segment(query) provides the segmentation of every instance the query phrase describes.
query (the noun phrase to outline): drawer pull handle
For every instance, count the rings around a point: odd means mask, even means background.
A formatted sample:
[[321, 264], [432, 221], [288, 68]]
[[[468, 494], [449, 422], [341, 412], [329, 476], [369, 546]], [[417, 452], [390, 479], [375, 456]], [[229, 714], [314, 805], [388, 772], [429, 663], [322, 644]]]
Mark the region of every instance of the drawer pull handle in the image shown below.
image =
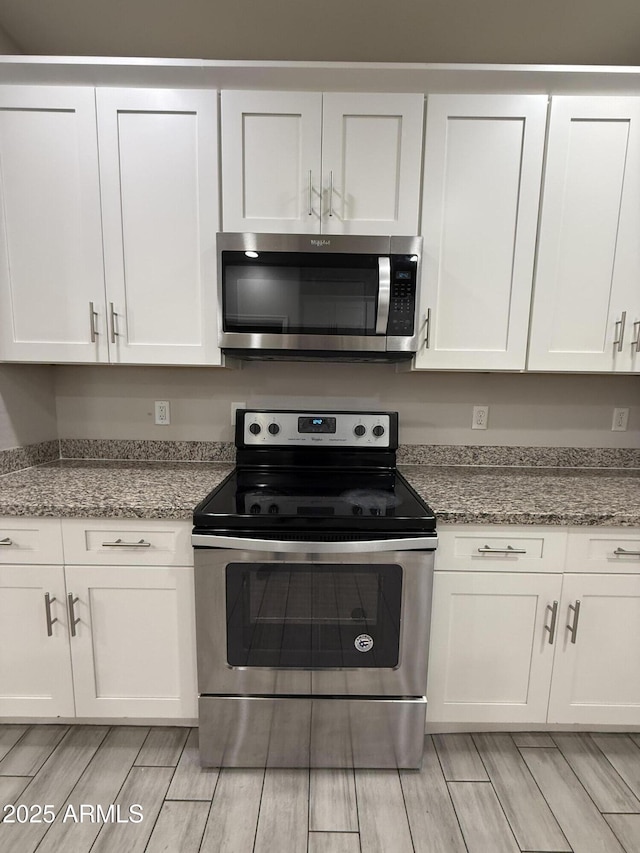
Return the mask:
[[576, 600], [575, 605], [569, 605], [569, 611], [574, 611], [573, 624], [567, 624], [566, 626], [569, 631], [571, 635], [571, 643], [574, 644], [576, 643], [577, 633], [580, 611], [580, 607], [581, 603], [580, 600]]
[[555, 637], [555, 633], [556, 629], [558, 608], [559, 602], [555, 600], [552, 606], [548, 604], [546, 609], [551, 611], [551, 622], [549, 626], [545, 625], [544, 628], [549, 632], [549, 636], [548, 643], [553, 644]]
[[527, 554], [526, 549], [516, 549], [509, 545], [504, 548], [496, 548], [485, 545], [477, 549], [479, 553], [486, 554], [484, 553], [501, 554]]
[[0, 540], [0, 546], [10, 547], [14, 544], [12, 540], [8, 537], [4, 538], [4, 539]]
[[69, 620], [71, 636], [74, 637], [76, 636], [76, 625], [81, 621], [79, 617], [76, 619], [75, 614], [74, 605], [79, 601], [79, 597], [74, 597], [73, 593], [69, 593], [67, 597], [68, 603]]
[[113, 542], [103, 542], [101, 547], [122, 547], [145, 548], [151, 547], [151, 543], [142, 539], [137, 542], [128, 542], [118, 539]]
[[47, 636], [51, 637], [53, 634], [53, 624], [59, 621], [57, 617], [52, 618], [51, 609], [51, 603], [57, 600], [55, 596], [51, 597], [49, 593], [45, 593], [44, 597], [45, 601], [45, 608], [47, 631]]
[[635, 551], [627, 550], [621, 547], [617, 547], [614, 551], [614, 555], [618, 556], [622, 555], [623, 556], [635, 556], [640, 557], [640, 551]]

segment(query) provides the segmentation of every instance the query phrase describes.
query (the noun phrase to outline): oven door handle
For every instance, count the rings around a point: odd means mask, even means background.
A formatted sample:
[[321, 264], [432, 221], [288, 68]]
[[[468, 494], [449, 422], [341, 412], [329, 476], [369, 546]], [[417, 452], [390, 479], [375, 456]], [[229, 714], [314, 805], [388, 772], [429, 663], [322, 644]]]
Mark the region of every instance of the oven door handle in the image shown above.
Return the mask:
[[194, 534], [192, 536], [192, 546], [197, 547], [221, 548], [267, 552], [299, 552], [319, 554], [388, 552], [408, 550], [435, 550], [438, 543], [437, 537], [419, 537], [373, 540], [329, 541], [307, 541], [277, 540], [242, 537], [236, 537], [213, 534]]
[[376, 334], [387, 334], [390, 306], [391, 276], [390, 257], [378, 257], [378, 263], [379, 271], [378, 294], [377, 313], [375, 330]]

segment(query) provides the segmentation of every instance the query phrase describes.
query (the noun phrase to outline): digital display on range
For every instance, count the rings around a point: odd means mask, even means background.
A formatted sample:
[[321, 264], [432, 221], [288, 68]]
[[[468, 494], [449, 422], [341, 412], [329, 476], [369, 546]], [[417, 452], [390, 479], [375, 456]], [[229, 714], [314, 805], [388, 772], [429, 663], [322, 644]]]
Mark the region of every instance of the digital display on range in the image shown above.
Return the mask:
[[336, 433], [336, 417], [330, 417], [316, 416], [310, 417], [307, 416], [298, 418], [298, 433]]

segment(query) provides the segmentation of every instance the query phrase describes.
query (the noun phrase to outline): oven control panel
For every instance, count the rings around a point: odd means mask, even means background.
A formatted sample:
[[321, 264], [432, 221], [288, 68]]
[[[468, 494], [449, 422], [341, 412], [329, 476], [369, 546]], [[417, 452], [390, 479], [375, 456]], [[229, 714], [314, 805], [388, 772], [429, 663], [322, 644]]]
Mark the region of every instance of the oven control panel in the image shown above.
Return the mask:
[[283, 446], [372, 447], [389, 448], [397, 430], [397, 413], [301, 411], [276, 411], [238, 410], [237, 414], [241, 419], [238, 435], [245, 446]]

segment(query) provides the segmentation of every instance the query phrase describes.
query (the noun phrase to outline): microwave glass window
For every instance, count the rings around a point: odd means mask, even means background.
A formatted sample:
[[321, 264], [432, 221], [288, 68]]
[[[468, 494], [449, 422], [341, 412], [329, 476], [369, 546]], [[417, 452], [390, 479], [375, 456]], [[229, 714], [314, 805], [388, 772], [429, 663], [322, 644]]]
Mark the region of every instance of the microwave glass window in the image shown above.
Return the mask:
[[316, 268], [264, 265], [243, 263], [238, 265], [228, 264], [225, 269], [224, 299], [224, 331], [259, 332], [279, 334], [358, 335], [375, 335], [378, 289], [378, 266], [355, 268], [340, 266]]

